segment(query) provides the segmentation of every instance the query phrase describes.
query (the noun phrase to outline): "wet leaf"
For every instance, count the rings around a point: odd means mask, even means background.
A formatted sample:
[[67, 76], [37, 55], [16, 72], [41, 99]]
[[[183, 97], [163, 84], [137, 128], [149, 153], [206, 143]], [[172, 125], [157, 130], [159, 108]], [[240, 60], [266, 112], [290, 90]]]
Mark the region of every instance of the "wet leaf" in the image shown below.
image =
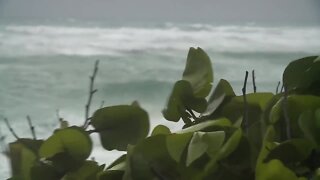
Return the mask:
[[187, 57], [187, 61], [185, 69], [183, 73], [183, 80], [189, 81], [192, 87], [194, 93], [196, 97], [200, 97], [204, 98], [205, 97], [210, 93], [212, 85], [213, 79], [213, 72], [211, 62], [209, 57], [202, 49], [198, 47], [197, 49], [191, 47], [189, 50], [188, 56]]
[[119, 105], [115, 106], [105, 107], [96, 111], [92, 118], [92, 124], [98, 133], [99, 133], [102, 145], [105, 149], [110, 150], [116, 149], [122, 151], [126, 150], [128, 144], [135, 144], [146, 137], [149, 131], [149, 118], [147, 112], [138, 106], [126, 105]]

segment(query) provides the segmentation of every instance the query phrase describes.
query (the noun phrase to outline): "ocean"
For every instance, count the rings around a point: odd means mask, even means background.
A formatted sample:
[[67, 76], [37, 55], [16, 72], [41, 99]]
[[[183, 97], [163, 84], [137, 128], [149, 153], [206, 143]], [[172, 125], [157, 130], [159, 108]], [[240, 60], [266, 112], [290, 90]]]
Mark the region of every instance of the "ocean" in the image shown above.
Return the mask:
[[[88, 97], [89, 83], [89, 77], [92, 73], [95, 60], [100, 60], [99, 69], [95, 83], [95, 87], [99, 90], [94, 96], [91, 110], [97, 109], [104, 100], [104, 106], [123, 104], [129, 104], [136, 99], [143, 108], [148, 110], [152, 127], [158, 124], [168, 125], [173, 131], [180, 129], [183, 123], [172, 123], [167, 121], [162, 117], [161, 113], [174, 82], [181, 78], [189, 47], [201, 47], [207, 52], [212, 61], [214, 73], [214, 85], [222, 78], [228, 80], [233, 86], [236, 93], [240, 94], [246, 70], [250, 71], [255, 70], [257, 87], [259, 92], [271, 91], [275, 92], [278, 83], [281, 79], [283, 70], [290, 61], [306, 56], [320, 55], [320, 26], [279, 26], [248, 24], [231, 25], [178, 23], [139, 23], [115, 24], [100, 22], [83, 22], [71, 19], [63, 22], [38, 21], [18, 22], [0, 21], [0, 133], [6, 136], [6, 143], [14, 140], [2, 120], [7, 117], [17, 134], [22, 137], [32, 137], [25, 117], [29, 114], [35, 126], [37, 137], [46, 139], [58, 125], [57, 113], [71, 124], [82, 125], [84, 120], [85, 105]], [[115, 151], [108, 152], [102, 149], [97, 136], [93, 135], [95, 149], [92, 156], [101, 163], [109, 163], [123, 153]], [[9, 164], [4, 156], [0, 154], [0, 179], [4, 179], [10, 176]], [[248, 91], [252, 93], [252, 82], [248, 86]]]

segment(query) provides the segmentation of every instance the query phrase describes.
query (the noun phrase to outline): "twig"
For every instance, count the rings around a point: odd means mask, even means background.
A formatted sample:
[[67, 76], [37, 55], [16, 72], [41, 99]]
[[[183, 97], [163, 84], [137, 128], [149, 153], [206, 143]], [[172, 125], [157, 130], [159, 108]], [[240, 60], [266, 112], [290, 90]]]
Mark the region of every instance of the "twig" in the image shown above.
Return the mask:
[[104, 100], [101, 102], [100, 109], [103, 108], [105, 101]]
[[4, 120], [8, 128], [11, 133], [17, 140], [20, 139], [16, 133], [14, 131], [10, 125], [7, 119], [8, 118], [4, 118]]
[[56, 110], [56, 115], [59, 122], [61, 123], [62, 119], [60, 116], [59, 109]]
[[290, 119], [288, 113], [288, 98], [287, 100], [288, 95], [287, 88], [284, 84], [284, 99], [282, 103], [284, 116], [286, 124], [286, 131], [287, 139], [291, 139], [291, 126]]
[[256, 71], [252, 70], [252, 76], [253, 88], [255, 94], [257, 90], [257, 89], [255, 81], [255, 72]]
[[98, 69], [99, 60], [98, 59], [95, 63], [94, 70], [92, 76], [90, 76], [89, 94], [88, 100], [86, 105], [85, 108], [85, 121], [83, 127], [86, 128], [87, 128], [89, 120], [90, 107], [93, 95], [93, 94], [97, 92], [97, 89], [94, 89], [93, 84], [94, 86], [94, 82]]
[[278, 89], [279, 91], [280, 84], [281, 82], [279, 80], [276, 90], [276, 94], [280, 93], [279, 92]]
[[31, 131], [33, 139], [36, 140], [37, 138], [36, 139], [35, 129], [33, 125], [32, 126], [32, 122], [31, 119], [29, 115], [26, 116], [28, 117], [26, 117]]
[[248, 75], [248, 71], [246, 71], [244, 83], [244, 85], [242, 89], [244, 104], [244, 114], [243, 121], [245, 122], [243, 122], [245, 126], [246, 133], [248, 134], [248, 127], [249, 129], [248, 125], [249, 127], [248, 120], [248, 107], [246, 95], [246, 90]]

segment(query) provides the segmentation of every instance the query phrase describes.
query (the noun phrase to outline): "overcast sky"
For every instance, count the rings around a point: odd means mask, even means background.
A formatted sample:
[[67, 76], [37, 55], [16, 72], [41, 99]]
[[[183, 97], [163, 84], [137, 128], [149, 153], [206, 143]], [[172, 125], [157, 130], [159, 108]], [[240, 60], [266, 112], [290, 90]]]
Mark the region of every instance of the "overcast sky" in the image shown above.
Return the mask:
[[186, 22], [190, 21], [209, 22], [223, 22], [227, 23], [242, 22], [274, 23], [295, 24], [320, 24], [320, 0], [0, 0], [0, 18], [8, 17], [21, 18], [42, 18], [46, 19], [63, 18], [71, 18], [89, 20], [100, 19], [126, 21], [177, 21]]

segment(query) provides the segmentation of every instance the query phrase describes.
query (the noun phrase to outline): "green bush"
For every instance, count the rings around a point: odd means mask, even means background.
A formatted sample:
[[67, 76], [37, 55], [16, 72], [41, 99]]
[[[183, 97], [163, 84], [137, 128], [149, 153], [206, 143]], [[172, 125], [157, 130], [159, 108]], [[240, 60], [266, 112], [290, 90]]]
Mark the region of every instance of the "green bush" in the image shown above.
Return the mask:
[[[320, 60], [319, 56], [307, 57], [291, 62], [286, 68], [283, 74], [283, 87], [281, 92], [274, 93], [254, 93], [246, 94], [247, 72], [245, 79], [242, 95], [237, 96], [228, 81], [221, 78], [210, 95], [214, 78], [211, 61], [207, 54], [200, 48], [190, 48], [185, 69], [181, 79], [176, 82], [163, 111], [163, 115], [166, 120], [177, 122], [182, 120], [185, 124], [182, 130], [173, 133], [165, 125], [158, 125], [149, 134], [149, 118], [147, 113], [136, 101], [130, 105], [121, 105], [106, 107], [97, 110], [89, 118], [89, 109], [92, 96], [94, 94], [93, 83], [97, 68], [97, 64], [91, 80], [91, 89], [86, 111], [88, 116], [83, 126], [67, 126], [65, 122], [61, 120], [62, 126], [54, 131], [48, 139], [43, 140], [20, 138], [9, 144], [8, 155], [11, 161], [12, 175], [10, 179], [37, 180], [54, 180], [58, 179], [69, 180], [116, 180], [120, 179], [149, 180], [153, 179], [166, 180], [176, 179], [187, 180], [215, 179], [220, 180], [248, 180], [252, 179], [263, 180], [271, 180], [320, 179]], [[98, 133], [104, 149], [126, 151], [127, 153], [117, 159], [109, 166], [99, 165], [93, 160], [87, 160], [92, 150], [91, 133]]]

